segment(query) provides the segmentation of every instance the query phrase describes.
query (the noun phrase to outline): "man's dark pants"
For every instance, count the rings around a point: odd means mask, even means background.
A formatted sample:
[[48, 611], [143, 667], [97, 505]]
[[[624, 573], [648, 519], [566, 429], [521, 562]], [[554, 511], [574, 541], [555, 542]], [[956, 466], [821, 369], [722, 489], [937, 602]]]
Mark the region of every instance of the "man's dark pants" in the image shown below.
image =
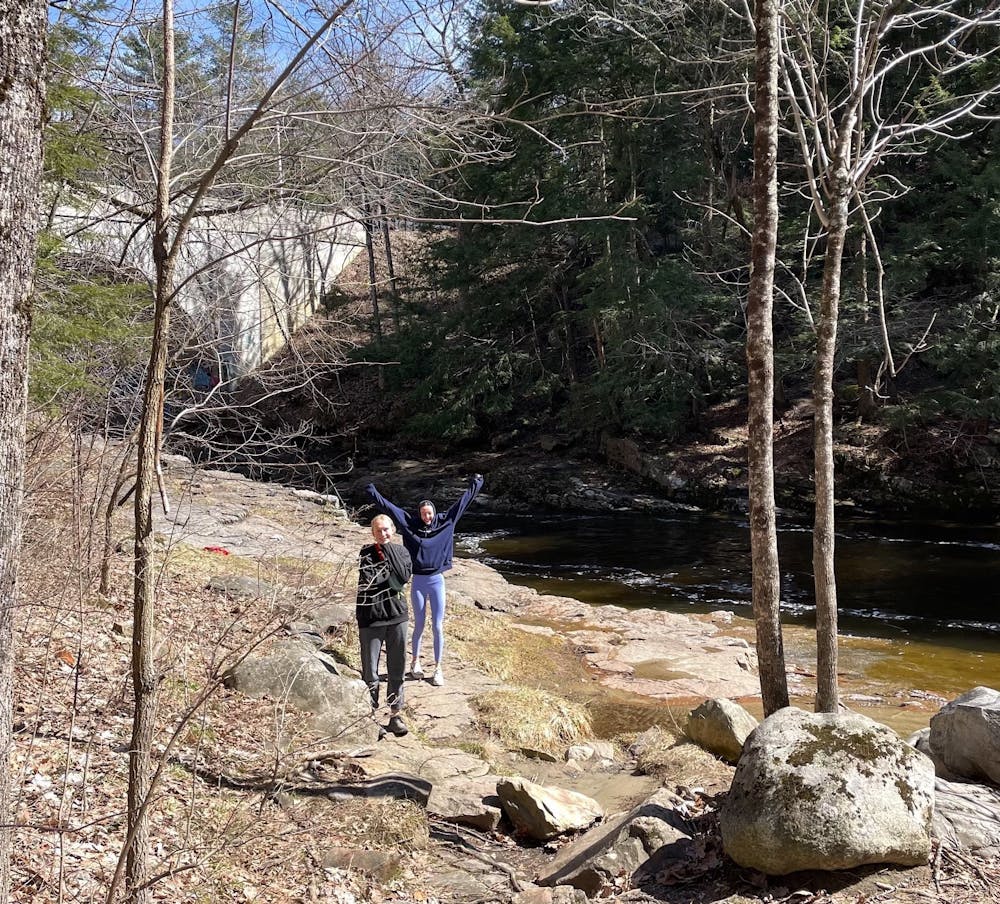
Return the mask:
[[404, 700], [404, 681], [406, 658], [406, 644], [408, 623], [405, 621], [395, 625], [364, 627], [359, 628], [362, 671], [362, 679], [368, 686], [374, 708], [378, 708], [379, 692], [379, 682], [378, 667], [383, 645], [385, 648], [388, 678], [387, 687], [387, 703], [394, 712], [401, 711]]

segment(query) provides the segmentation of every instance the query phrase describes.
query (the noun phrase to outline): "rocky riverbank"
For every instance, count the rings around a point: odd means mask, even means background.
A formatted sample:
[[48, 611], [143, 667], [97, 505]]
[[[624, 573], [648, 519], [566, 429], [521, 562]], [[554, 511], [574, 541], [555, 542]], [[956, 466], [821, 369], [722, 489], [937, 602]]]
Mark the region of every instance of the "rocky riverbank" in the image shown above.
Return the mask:
[[[352, 600], [357, 551], [368, 535], [331, 497], [194, 467], [180, 458], [165, 462], [170, 515], [157, 514], [162, 565], [157, 605], [162, 757], [154, 821], [159, 892], [169, 900], [357, 902], [570, 904], [589, 892], [629, 902], [855, 901], [893, 889], [895, 902], [925, 901], [936, 883], [959, 878], [976, 901], [988, 884], [950, 855], [929, 866], [774, 880], [739, 869], [721, 854], [715, 811], [717, 798], [732, 782], [733, 768], [684, 737], [687, 712], [707, 697], [756, 699], [755, 663], [748, 626], [724, 612], [694, 619], [660, 612], [597, 607], [516, 587], [482, 564], [462, 559], [449, 575], [446, 684], [407, 681], [406, 737], [384, 734], [385, 713], [370, 714], [358, 676]], [[127, 689], [130, 586], [127, 525], [121, 523], [111, 593], [97, 604], [56, 606], [57, 587], [67, 588], [55, 553], [71, 547], [53, 543], [45, 571], [32, 578], [33, 595], [49, 601], [42, 615], [26, 622], [18, 697], [17, 766], [25, 780], [17, 802], [19, 824], [80, 824], [52, 841], [43, 832], [24, 841], [15, 858], [15, 886], [37, 902], [65, 894], [87, 899], [106, 886], [117, 858], [130, 721]], [[795, 667], [796, 686], [805, 697], [810, 691], [808, 668]], [[600, 826], [572, 841], [598, 817]]]
[[[586, 801], [582, 826], [598, 813], [655, 812], [665, 824], [688, 825], [672, 858], [662, 854], [636, 888], [601, 885], [602, 894], [629, 892], [629, 899], [688, 900], [679, 888], [696, 877], [716, 890], [712, 900], [746, 901], [710, 837], [691, 827], [711, 811], [711, 795], [728, 787], [732, 769], [685, 740], [683, 730], [688, 711], [706, 698], [739, 698], [753, 706], [758, 690], [755, 658], [746, 626], [724, 611], [694, 618], [659, 611], [597, 607], [511, 585], [494, 571], [472, 560], [458, 560], [448, 579], [449, 598], [447, 679], [444, 687], [408, 680], [406, 713], [412, 732], [403, 739], [385, 735], [363, 714], [344, 720], [345, 701], [330, 697], [330, 674], [353, 682], [351, 582], [354, 556], [368, 534], [333, 508], [333, 498], [188, 469], [184, 461], [174, 461], [171, 475], [189, 488], [169, 522], [187, 543], [251, 558], [271, 557], [328, 563], [337, 576], [271, 640], [238, 669], [230, 684], [262, 699], [289, 700], [313, 715], [313, 729], [326, 735], [326, 771], [345, 787], [328, 795], [334, 801], [357, 793], [417, 799], [435, 825], [479, 832], [472, 853], [435, 849], [435, 869], [422, 869], [417, 880], [426, 895], [444, 900], [507, 900], [518, 895], [523, 903], [562, 899], [547, 887], [580, 856], [570, 848], [531, 841], [530, 822], [522, 826], [492, 790], [504, 775], [527, 776], [544, 812], [582, 806], [570, 794]], [[548, 707], [554, 699], [582, 705], [590, 718], [585, 725], [522, 738], [489, 718], [490, 705], [513, 694], [515, 707], [500, 716], [507, 723], [518, 722], [524, 707]], [[344, 849], [336, 862], [369, 871], [370, 850]], [[939, 702], [917, 694], [903, 707], [924, 722]], [[894, 889], [926, 883], [927, 867], [891, 876]], [[811, 674], [799, 666], [791, 675], [794, 689], [805, 698], [811, 693]], [[258, 584], [252, 595], [274, 598], [279, 588]], [[853, 900], [858, 890], [849, 885], [847, 895], [829, 900]], [[505, 848], [512, 831], [522, 844]], [[558, 718], [547, 711], [533, 714], [551, 722]], [[664, 783], [670, 792], [650, 805]], [[872, 696], [857, 704], [887, 704]], [[543, 696], [517, 698], [524, 689]]]

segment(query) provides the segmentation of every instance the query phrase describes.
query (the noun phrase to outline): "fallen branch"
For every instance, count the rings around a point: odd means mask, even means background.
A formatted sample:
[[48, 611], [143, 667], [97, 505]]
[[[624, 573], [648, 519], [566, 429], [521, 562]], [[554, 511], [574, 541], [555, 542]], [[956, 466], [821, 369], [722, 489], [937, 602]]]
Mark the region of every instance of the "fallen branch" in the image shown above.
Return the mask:
[[479, 840], [485, 840], [481, 835], [470, 829], [461, 828], [438, 818], [429, 817], [429, 821], [434, 827], [433, 836], [437, 840], [457, 848], [461, 849], [462, 853], [470, 856], [505, 874], [515, 892], [523, 892], [527, 887], [527, 883], [520, 878], [514, 868], [486, 854], [474, 847], [462, 833], [475, 834]]

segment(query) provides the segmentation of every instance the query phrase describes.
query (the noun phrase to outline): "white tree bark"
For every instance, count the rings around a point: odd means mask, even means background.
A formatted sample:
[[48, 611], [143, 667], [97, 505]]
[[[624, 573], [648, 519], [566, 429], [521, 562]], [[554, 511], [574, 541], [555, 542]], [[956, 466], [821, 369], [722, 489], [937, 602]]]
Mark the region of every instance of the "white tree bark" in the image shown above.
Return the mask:
[[773, 399], [774, 385], [772, 316], [775, 260], [778, 220], [777, 177], [779, 26], [780, 0], [757, 0], [754, 15], [756, 30], [756, 77], [753, 202], [754, 206], [754, 226], [751, 249], [751, 272], [747, 306], [748, 414], [749, 495], [753, 609], [755, 619], [760, 680], [765, 716], [789, 704], [780, 619], [780, 573], [777, 544], [773, 460]]
[[18, 563], [22, 534], [28, 351], [39, 204], [42, 152], [41, 131], [44, 101], [45, 3], [40, 0], [0, 0], [0, 902], [9, 899], [11, 840], [9, 764], [12, 742], [13, 667], [16, 655], [14, 617], [18, 599]]

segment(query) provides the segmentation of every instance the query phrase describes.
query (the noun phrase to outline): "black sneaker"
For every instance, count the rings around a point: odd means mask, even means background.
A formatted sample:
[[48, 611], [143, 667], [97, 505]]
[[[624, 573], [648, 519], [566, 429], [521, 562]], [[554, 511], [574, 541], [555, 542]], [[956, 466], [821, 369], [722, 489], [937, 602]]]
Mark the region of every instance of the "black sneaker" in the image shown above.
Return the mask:
[[405, 735], [409, 732], [407, 726], [399, 715], [393, 715], [388, 722], [388, 730], [396, 736], [400, 737]]

